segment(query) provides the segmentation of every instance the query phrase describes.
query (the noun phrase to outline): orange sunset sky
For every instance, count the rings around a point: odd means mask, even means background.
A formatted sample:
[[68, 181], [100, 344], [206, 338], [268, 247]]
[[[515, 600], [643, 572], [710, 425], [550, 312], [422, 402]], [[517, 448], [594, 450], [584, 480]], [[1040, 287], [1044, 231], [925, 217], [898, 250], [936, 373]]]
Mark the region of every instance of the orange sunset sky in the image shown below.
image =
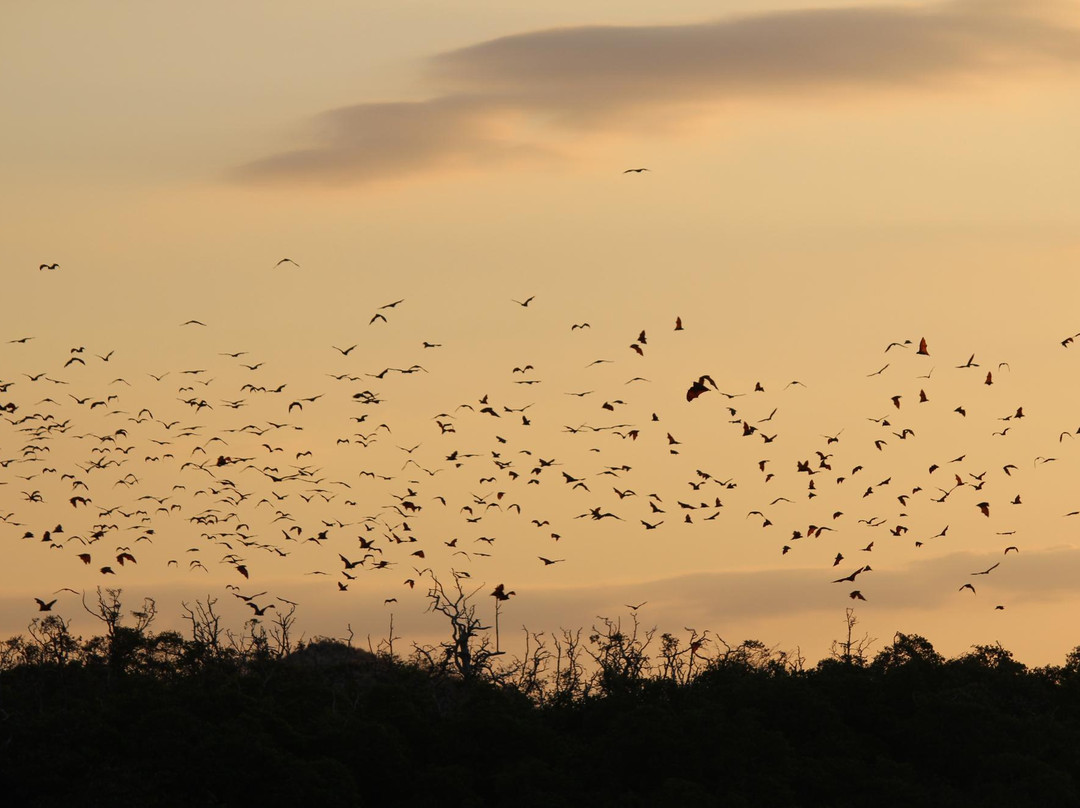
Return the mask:
[[[1080, 418], [1080, 314], [1080, 160], [1080, 6], [1073, 2], [562, 2], [263, 2], [159, 4], [111, 1], [10, 3], [0, 14], [3, 312], [0, 347], [0, 636], [24, 631], [42, 596], [86, 635], [97, 629], [68, 588], [121, 587], [130, 606], [155, 596], [162, 626], [180, 626], [181, 602], [214, 596], [235, 630], [252, 615], [227, 587], [294, 601], [305, 634], [383, 638], [391, 615], [403, 641], [439, 639], [444, 627], [426, 609], [427, 569], [448, 583], [456, 572], [487, 616], [496, 583], [518, 593], [502, 607], [502, 634], [584, 627], [642, 601], [642, 624], [680, 632], [686, 626], [824, 657], [853, 603], [863, 631], [887, 644], [896, 630], [924, 634], [946, 655], [997, 640], [1028, 664], [1059, 662], [1080, 640]], [[707, 391], [688, 402], [687, 389], [704, 375]], [[370, 557], [343, 577], [343, 561]]]

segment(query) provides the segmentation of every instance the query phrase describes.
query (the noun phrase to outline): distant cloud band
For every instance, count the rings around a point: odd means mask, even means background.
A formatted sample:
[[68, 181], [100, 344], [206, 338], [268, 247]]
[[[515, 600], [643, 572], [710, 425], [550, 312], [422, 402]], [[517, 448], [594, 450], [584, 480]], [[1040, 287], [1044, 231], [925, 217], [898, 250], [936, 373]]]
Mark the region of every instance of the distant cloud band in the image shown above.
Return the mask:
[[315, 144], [252, 162], [236, 170], [239, 179], [360, 183], [464, 166], [472, 167], [548, 154], [543, 130], [619, 129], [631, 116], [664, 108], [665, 114], [679, 116], [678, 107], [711, 104], [725, 99], [813, 89], [917, 86], [928, 81], [989, 75], [1022, 68], [1075, 66], [1080, 60], [1080, 30], [1048, 11], [1061, 6], [998, 0], [966, 0], [915, 7], [872, 7], [789, 11], [678, 26], [564, 28], [507, 36], [435, 56], [428, 66], [437, 97], [421, 102], [364, 103], [322, 113]]

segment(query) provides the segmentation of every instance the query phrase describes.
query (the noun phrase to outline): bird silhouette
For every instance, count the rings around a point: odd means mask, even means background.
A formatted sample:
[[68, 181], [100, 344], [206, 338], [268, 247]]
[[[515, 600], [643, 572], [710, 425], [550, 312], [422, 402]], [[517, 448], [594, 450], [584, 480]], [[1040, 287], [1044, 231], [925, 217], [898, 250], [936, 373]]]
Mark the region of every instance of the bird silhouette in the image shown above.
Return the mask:
[[857, 576], [864, 572], [872, 570], [869, 566], [862, 566], [853, 571], [852, 573], [839, 579], [835, 579], [832, 583], [847, 582], [853, 582]]
[[490, 594], [498, 601], [504, 601], [509, 600], [510, 597], [516, 595], [516, 592], [512, 590], [508, 592], [505, 589], [505, 584], [499, 583]]
[[706, 381], [711, 385], [713, 389], [718, 389], [714, 380], [708, 375], [701, 375], [691, 386], [686, 393], [686, 399], [689, 403], [694, 400], [702, 394], [709, 391], [709, 387], [706, 385]]
[[[1078, 430], [1032, 400], [999, 418], [970, 391], [983, 377], [962, 375], [978, 365], [971, 345], [967, 362], [935, 370], [913, 356], [930, 356], [926, 338], [889, 343], [890, 361], [871, 374], [857, 366], [845, 384], [825, 393], [833, 435], [798, 428], [813, 423], [802, 400], [823, 387], [763, 368], [751, 376], [720, 369], [691, 378], [692, 359], [710, 355], [692, 332], [671, 339], [655, 322], [615, 317], [609, 305], [596, 325], [569, 319], [601, 316], [584, 309], [556, 312], [548, 323], [526, 315], [515, 329], [495, 333], [498, 350], [481, 350], [461, 339], [451, 340], [422, 368], [414, 352], [443, 345], [418, 338], [438, 335], [450, 308], [432, 309], [419, 334], [402, 318], [363, 347], [329, 344], [329, 318], [320, 332], [296, 310], [288, 324], [314, 346], [297, 378], [258, 384], [274, 368], [256, 359], [270, 343], [224, 352], [213, 341], [219, 326], [247, 328], [240, 308], [204, 332], [189, 328], [183, 354], [157, 350], [155, 374], [139, 370], [127, 350], [107, 350], [58, 320], [49, 342], [29, 336], [0, 342], [9, 353], [10, 378], [0, 385], [0, 486], [12, 511], [0, 519], [25, 540], [25, 551], [53, 555], [55, 570], [116, 576], [131, 585], [155, 563], [179, 576], [187, 556], [189, 574], [225, 563], [246, 578], [258, 572], [271, 581], [303, 552], [327, 578], [322, 587], [379, 602], [369, 575], [416, 557], [435, 569], [462, 554], [473, 576], [491, 575], [508, 540], [496, 541], [517, 517], [541, 530], [517, 538], [527, 554], [562, 536], [550, 527], [577, 518], [583, 534], [619, 520], [642, 525], [628, 534], [626, 551], [646, 559], [663, 537], [665, 554], [690, 552], [741, 512], [758, 517], [770, 552], [818, 566], [832, 574], [852, 551], [872, 552], [876, 535], [917, 538], [916, 548], [945, 535], [922, 532], [932, 512], [971, 520], [970, 498], [987, 518], [991, 503], [1022, 505], [1001, 488], [1002, 475], [1024, 491], [1025, 506], [1006, 510], [1022, 530], [1036, 503], [1066, 514], [1075, 505], [1051, 500], [1055, 485], [1021, 486], [1028, 473], [1050, 476], [1055, 458], [1038, 455], [1057, 436], [1062, 467]], [[984, 358], [994, 401], [1039, 388], [1011, 387], [1025, 377]], [[184, 519], [195, 536], [191, 556], [155, 553]], [[837, 547], [808, 548], [848, 519], [870, 534]], [[946, 462], [938, 455], [942, 430], [955, 442], [971, 439], [970, 453]], [[68, 501], [71, 531], [43, 530], [43, 516]], [[452, 309], [480, 332], [488, 325], [466, 295]], [[905, 542], [878, 548], [879, 569], [902, 560]], [[373, 366], [342, 374], [327, 346], [353, 363], [370, 356]], [[391, 319], [402, 299], [375, 308], [368, 324]], [[629, 362], [647, 364], [655, 386], [626, 370]], [[859, 408], [875, 401], [890, 417], [871, 418]], [[537, 557], [546, 566], [575, 560], [572, 546], [564, 558]], [[713, 391], [688, 414], [678, 409], [684, 392], [688, 404]], [[731, 449], [745, 436], [761, 455]], [[969, 575], [990, 575], [1016, 547], [1009, 546], [998, 563]], [[302, 378], [314, 387], [301, 396], [290, 389]], [[867, 565], [831, 582], [854, 582]], [[963, 356], [942, 341], [938, 355]], [[761, 425], [784, 422], [780, 437]], [[269, 609], [247, 599], [257, 618]], [[547, 349], [545, 356], [524, 353], [538, 344]], [[527, 309], [537, 296], [510, 301]], [[132, 548], [159, 542], [135, 558]], [[483, 521], [487, 537], [470, 526]], [[410, 587], [428, 573], [416, 570]], [[598, 475], [619, 479], [596, 485]]]

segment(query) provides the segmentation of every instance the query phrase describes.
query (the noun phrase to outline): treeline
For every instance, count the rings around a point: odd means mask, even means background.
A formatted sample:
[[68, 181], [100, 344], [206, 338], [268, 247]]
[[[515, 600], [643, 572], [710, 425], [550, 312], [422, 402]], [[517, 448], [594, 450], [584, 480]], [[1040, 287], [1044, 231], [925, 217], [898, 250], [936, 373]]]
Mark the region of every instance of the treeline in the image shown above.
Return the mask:
[[623, 621], [605, 620], [588, 630], [529, 636], [525, 656], [508, 660], [461, 590], [433, 589], [432, 607], [446, 616], [451, 633], [444, 643], [397, 652], [393, 635], [368, 650], [334, 639], [293, 642], [290, 610], [268, 623], [254, 617], [238, 635], [222, 629], [211, 599], [186, 607], [190, 632], [152, 631], [155, 603], [125, 613], [117, 590], [99, 591], [91, 611], [103, 621], [103, 633], [88, 640], [72, 636], [65, 618], [45, 614], [0, 647], [0, 775], [4, 804], [16, 806], [420, 806], [1057, 806], [1080, 805], [1080, 648], [1058, 666], [1028, 668], [1000, 646], [981, 646], [947, 660], [922, 636], [900, 634], [872, 656], [849, 611], [846, 637], [835, 644], [831, 657], [815, 664], [755, 641], [730, 644], [710, 633], [675, 636], [641, 628], [633, 612]]

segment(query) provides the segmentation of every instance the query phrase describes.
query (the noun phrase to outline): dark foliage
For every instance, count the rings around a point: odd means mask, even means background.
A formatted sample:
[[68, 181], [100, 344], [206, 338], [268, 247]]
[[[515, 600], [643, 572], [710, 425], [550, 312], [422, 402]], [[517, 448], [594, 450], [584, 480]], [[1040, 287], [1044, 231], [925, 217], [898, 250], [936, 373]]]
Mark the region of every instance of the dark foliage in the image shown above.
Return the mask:
[[496, 667], [489, 654], [482, 668], [462, 671], [460, 655], [421, 648], [408, 660], [326, 639], [293, 647], [252, 620], [244, 635], [221, 644], [193, 624], [196, 639], [149, 631], [149, 618], [128, 627], [106, 621], [107, 635], [87, 641], [69, 636], [64, 620], [50, 616], [32, 624], [30, 637], [8, 640], [0, 660], [0, 768], [6, 804], [24, 806], [386, 806], [391, 805], [516, 806], [1036, 806], [1080, 804], [1080, 649], [1060, 667], [1028, 669], [1001, 647], [980, 647], [947, 661], [922, 637], [900, 634], [871, 660], [853, 651], [850, 637], [841, 652], [813, 667], [754, 641], [734, 646], [693, 632], [685, 645], [665, 634], [650, 656], [654, 635], [607, 620], [585, 638], [567, 632], [555, 643], [534, 635], [528, 657]]

